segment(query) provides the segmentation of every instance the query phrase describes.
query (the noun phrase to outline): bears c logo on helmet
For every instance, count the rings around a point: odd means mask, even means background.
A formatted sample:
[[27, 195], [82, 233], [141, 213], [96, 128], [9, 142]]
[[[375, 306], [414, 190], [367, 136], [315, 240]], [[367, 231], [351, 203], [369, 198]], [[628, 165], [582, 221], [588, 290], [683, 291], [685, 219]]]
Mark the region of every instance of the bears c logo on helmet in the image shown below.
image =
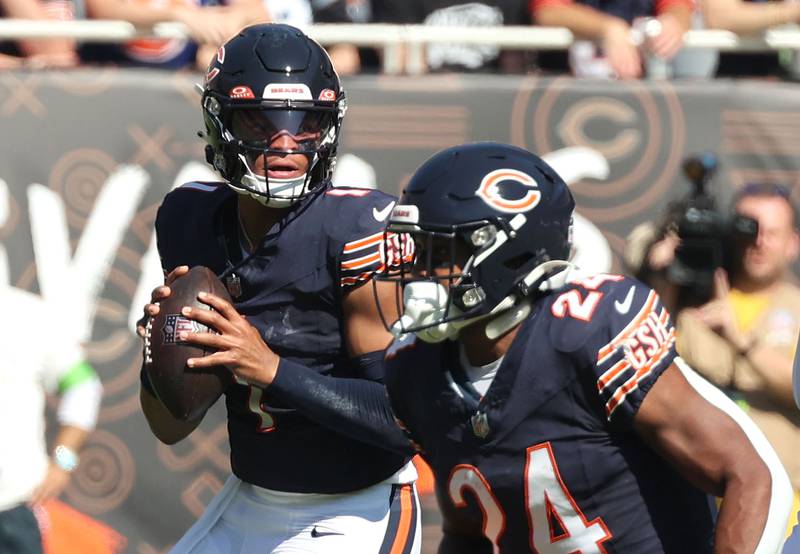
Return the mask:
[[[484, 202], [496, 210], [508, 213], [519, 213], [528, 211], [540, 203], [541, 196], [536, 179], [525, 173], [517, 170], [504, 168], [492, 171], [483, 178], [476, 193]], [[516, 181], [528, 189], [521, 198], [511, 199], [503, 197], [500, 191], [499, 184], [504, 181]]]

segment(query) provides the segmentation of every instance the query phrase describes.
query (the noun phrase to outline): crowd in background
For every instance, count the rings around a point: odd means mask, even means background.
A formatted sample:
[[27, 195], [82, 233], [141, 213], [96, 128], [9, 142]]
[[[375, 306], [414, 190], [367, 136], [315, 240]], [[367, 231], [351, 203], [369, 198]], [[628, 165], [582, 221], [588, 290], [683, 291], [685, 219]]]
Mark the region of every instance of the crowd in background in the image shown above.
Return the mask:
[[[535, 25], [568, 28], [577, 38], [568, 51], [504, 51], [492, 45], [437, 44], [427, 48], [424, 61], [428, 71], [476, 71], [526, 73], [572, 73], [579, 76], [635, 78], [651, 75], [684, 77], [741, 76], [794, 76], [792, 52], [743, 53], [681, 48], [683, 33], [691, 29], [724, 29], [743, 35], [756, 35], [769, 28], [796, 24], [800, 17], [800, 4], [789, 0], [760, 2], [741, 0], [245, 0], [0, 0], [0, 16], [9, 18], [125, 20], [142, 27], [172, 20], [186, 25], [192, 40], [137, 40], [126, 43], [81, 43], [65, 39], [0, 41], [0, 69], [24, 66], [43, 67], [64, 67], [92, 63], [161, 67], [168, 69], [191, 68], [204, 69], [220, 44], [242, 27], [261, 20], [286, 23], [302, 28], [317, 23], [378, 23], [470, 26]], [[381, 70], [380, 51], [340, 44], [328, 47], [341, 75]]]

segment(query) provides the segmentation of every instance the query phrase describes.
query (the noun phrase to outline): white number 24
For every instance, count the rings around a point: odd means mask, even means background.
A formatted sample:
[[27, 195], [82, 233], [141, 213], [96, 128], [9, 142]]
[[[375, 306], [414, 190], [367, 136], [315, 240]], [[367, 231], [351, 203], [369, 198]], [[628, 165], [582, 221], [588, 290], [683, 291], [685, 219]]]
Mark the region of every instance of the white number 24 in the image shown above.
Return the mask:
[[[528, 448], [526, 452], [525, 487], [526, 510], [530, 527], [529, 543], [532, 551], [541, 554], [563, 554], [567, 553], [602, 554], [606, 552], [601, 544], [612, 536], [599, 516], [589, 523], [561, 479], [550, 444], [546, 442]], [[499, 553], [499, 541], [505, 530], [506, 520], [505, 514], [485, 478], [475, 466], [460, 463], [451, 471], [448, 487], [450, 499], [457, 508], [467, 505], [464, 495], [465, 490], [470, 491], [477, 501], [483, 514], [483, 533], [492, 542], [495, 554]], [[558, 521], [561, 529], [553, 529], [550, 524], [554, 518]]]

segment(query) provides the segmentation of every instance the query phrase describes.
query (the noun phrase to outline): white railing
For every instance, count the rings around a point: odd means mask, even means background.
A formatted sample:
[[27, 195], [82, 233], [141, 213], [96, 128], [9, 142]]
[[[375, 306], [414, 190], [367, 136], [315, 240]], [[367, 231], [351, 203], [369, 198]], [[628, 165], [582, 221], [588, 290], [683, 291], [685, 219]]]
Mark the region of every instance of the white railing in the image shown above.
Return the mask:
[[[370, 24], [316, 24], [306, 29], [307, 33], [324, 45], [346, 43], [383, 50], [384, 72], [392, 74], [406, 72], [415, 75], [423, 70], [422, 53], [426, 44], [453, 43], [496, 46], [506, 49], [531, 50], [560, 50], [568, 48], [574, 40], [573, 34], [566, 28], [530, 26], [476, 27]], [[48, 38], [65, 37], [85, 42], [120, 42], [136, 38], [185, 38], [189, 35], [186, 26], [180, 23], [159, 23], [150, 28], [138, 28], [129, 22], [105, 20], [54, 21], [11, 19], [0, 19], [0, 39]], [[716, 30], [691, 30], [684, 35], [685, 48], [704, 48], [725, 51], [764, 51], [784, 49], [800, 51], [800, 29], [775, 28], [767, 31], [762, 36], [742, 37], [728, 31]]]

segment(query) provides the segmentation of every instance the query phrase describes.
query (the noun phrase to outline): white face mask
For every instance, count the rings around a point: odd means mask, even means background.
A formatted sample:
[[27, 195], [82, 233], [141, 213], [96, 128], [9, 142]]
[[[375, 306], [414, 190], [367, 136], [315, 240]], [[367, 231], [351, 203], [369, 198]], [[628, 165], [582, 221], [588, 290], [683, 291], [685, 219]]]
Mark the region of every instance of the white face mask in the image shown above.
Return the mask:
[[[462, 328], [477, 321], [490, 318], [486, 330], [487, 338], [495, 339], [519, 324], [529, 315], [531, 305], [529, 299], [519, 299], [511, 294], [485, 314], [474, 317], [443, 322], [446, 311], [449, 318], [456, 318], [464, 312], [452, 304], [447, 311], [448, 291], [443, 285], [432, 281], [413, 281], [404, 286], [404, 315], [392, 325], [391, 332], [396, 337], [406, 334], [408, 329], [429, 325], [431, 326], [413, 333], [425, 342], [434, 343], [456, 338]], [[533, 270], [524, 280], [531, 285], [544, 275], [559, 268], [564, 270], [538, 284], [538, 289], [542, 291], [554, 290], [564, 285], [568, 279], [575, 276], [574, 266], [563, 260], [554, 260], [543, 263]]]
[[239, 192], [247, 194], [262, 204], [268, 207], [279, 208], [287, 207], [298, 201], [300, 194], [307, 192], [306, 185], [307, 172], [292, 179], [269, 179], [269, 194], [267, 194], [267, 179], [263, 176], [257, 175], [249, 171], [241, 179], [243, 187], [231, 186]]
[[[441, 284], [431, 281], [416, 281], [408, 284], [404, 287], [404, 315], [392, 325], [391, 332], [397, 337], [406, 333], [405, 329], [410, 329], [425, 325], [432, 325], [424, 330], [414, 332], [422, 341], [433, 343], [440, 342], [449, 338], [455, 338], [458, 333], [458, 329], [453, 322], [438, 323], [446, 316], [448, 292]], [[449, 317], [458, 316], [461, 312], [456, 307], [451, 305], [449, 311]]]

